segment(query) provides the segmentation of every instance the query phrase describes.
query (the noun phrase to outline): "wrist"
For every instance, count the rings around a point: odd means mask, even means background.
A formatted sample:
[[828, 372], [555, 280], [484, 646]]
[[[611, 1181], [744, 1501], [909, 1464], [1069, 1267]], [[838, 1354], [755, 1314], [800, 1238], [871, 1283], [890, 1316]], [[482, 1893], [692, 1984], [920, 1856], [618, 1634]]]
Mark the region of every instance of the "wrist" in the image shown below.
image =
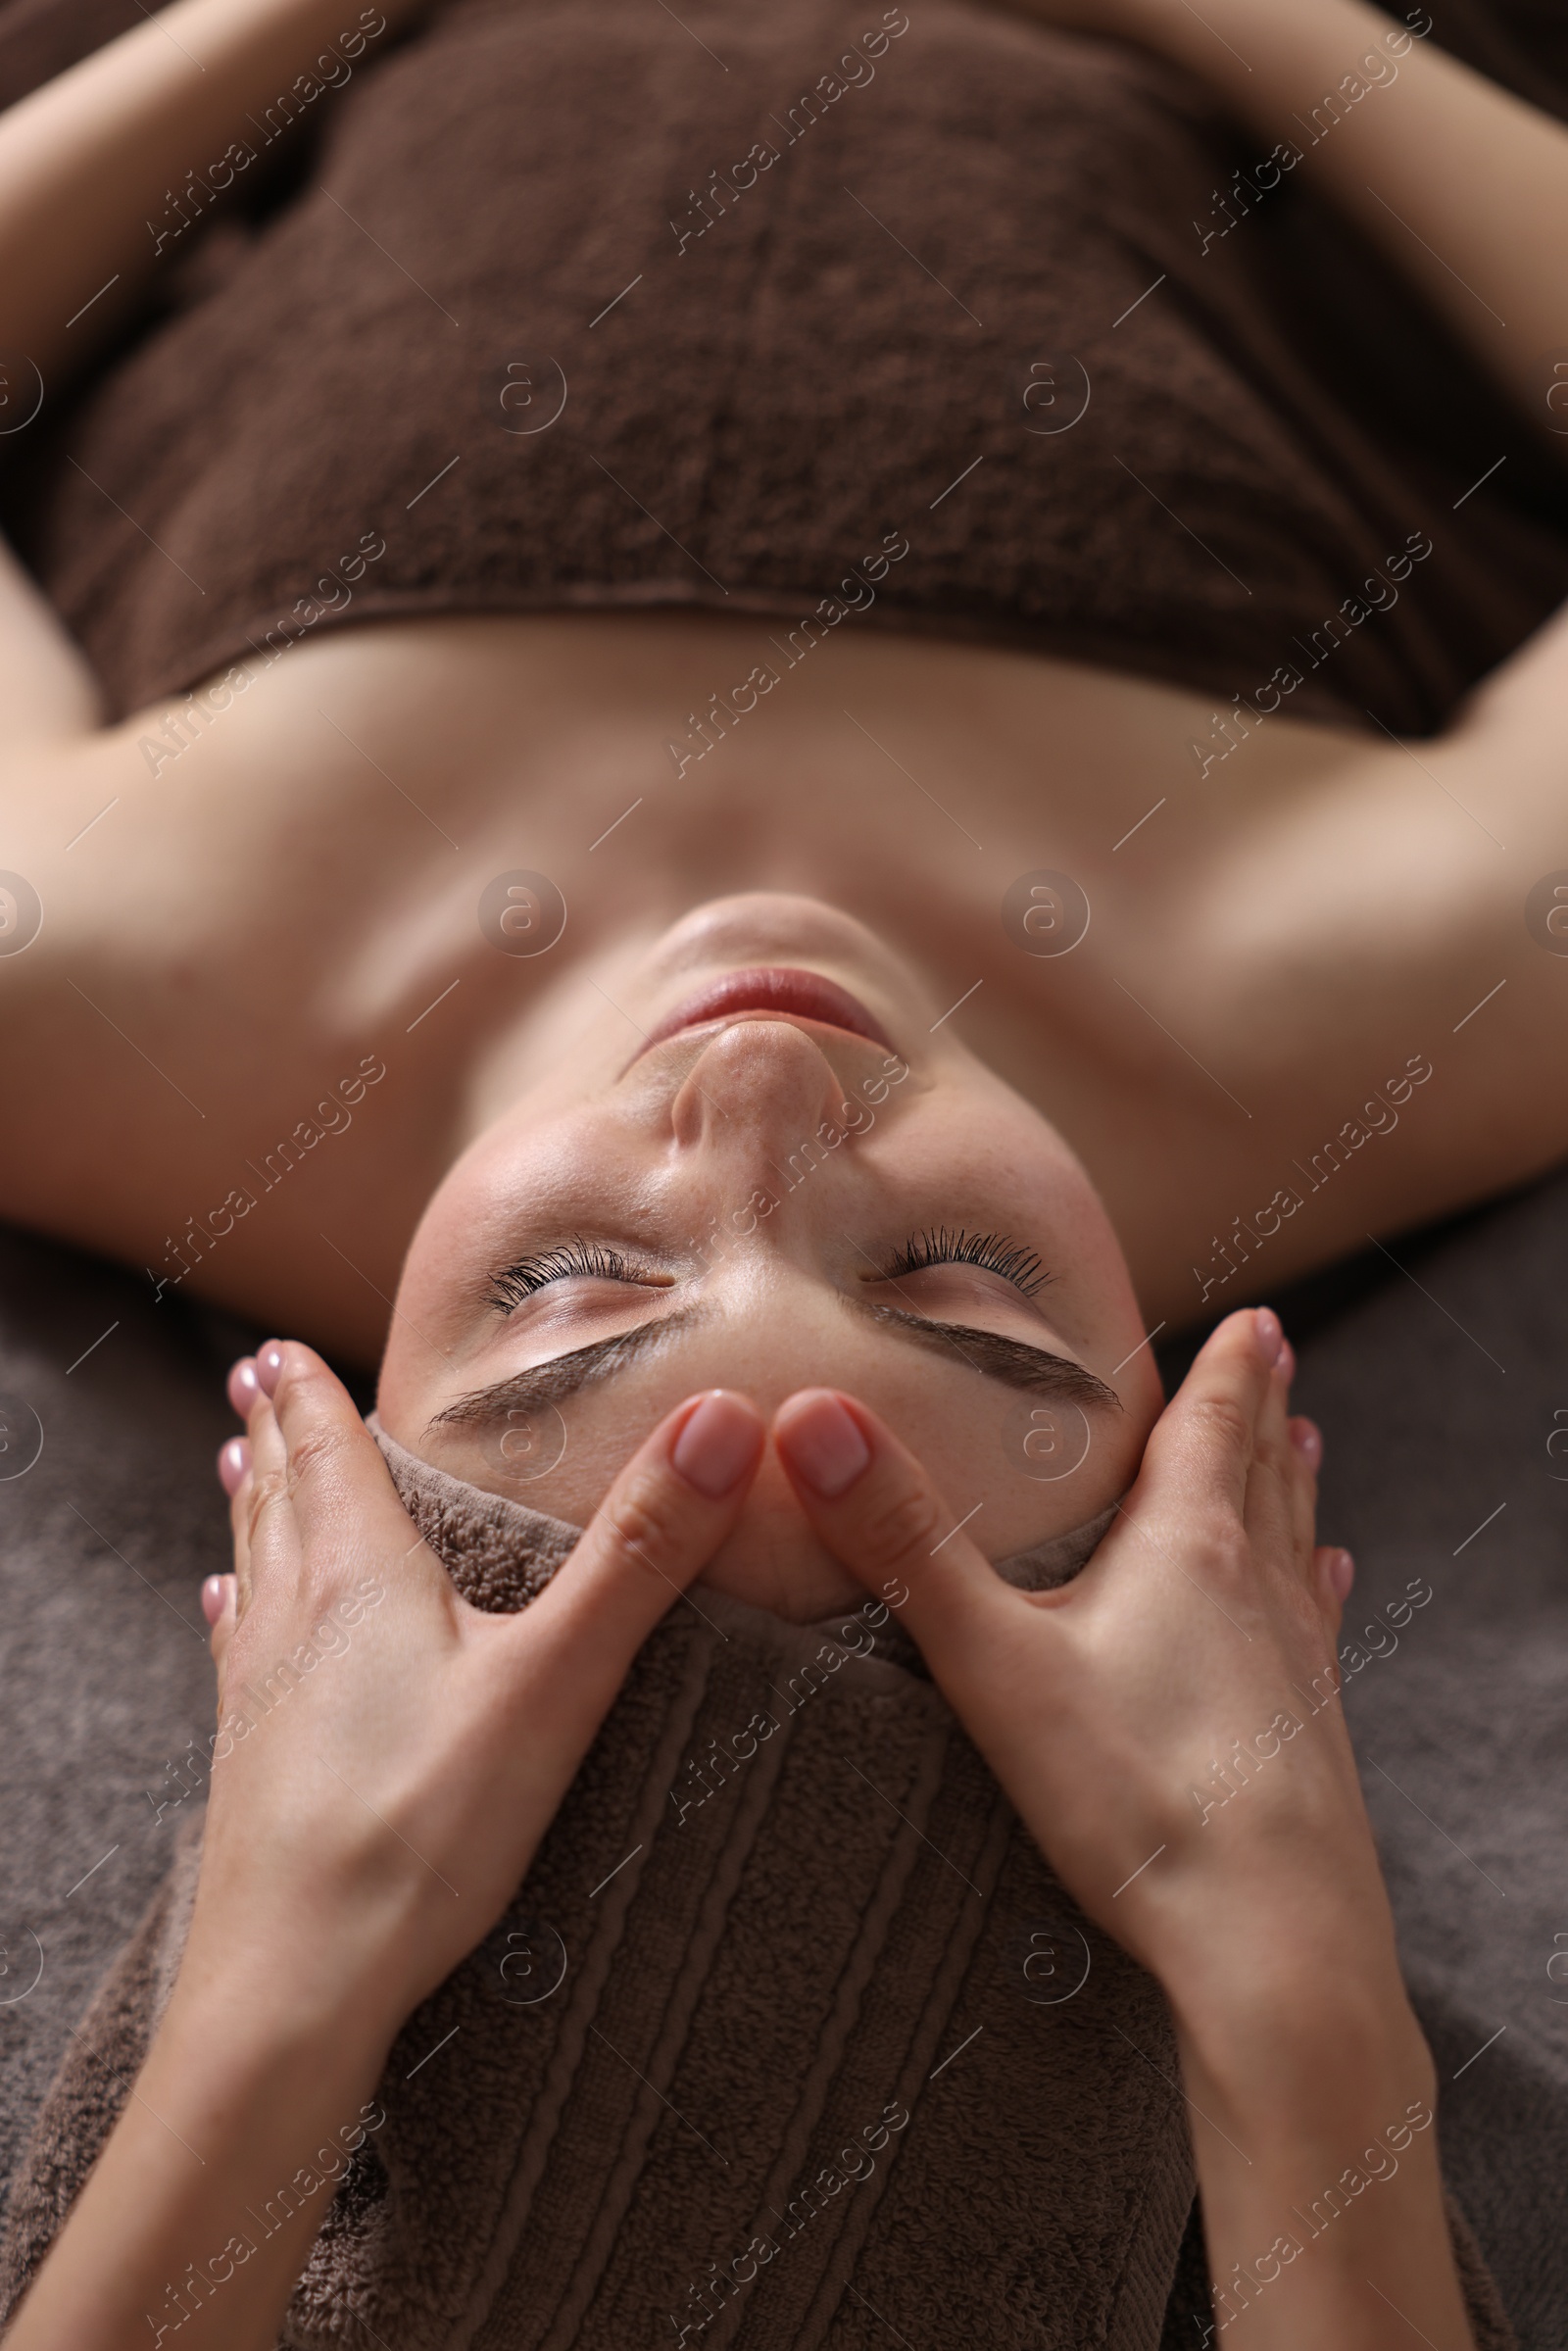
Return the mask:
[[1317, 2163], [1366, 2136], [1430, 2125], [1437, 2092], [1436, 2068], [1396, 1969], [1352, 1965], [1343, 1947], [1294, 1952], [1250, 1964], [1244, 1979], [1215, 1970], [1207, 1985], [1172, 2000], [1183, 2075], [1193, 2101], [1254, 2160], [1267, 2160], [1271, 2149], [1289, 2148], [1293, 2162], [1309, 2157]]
[[306, 2246], [356, 2151], [387, 2119], [374, 2094], [384, 2071], [388, 2040], [367, 2029], [351, 2005], [328, 2019], [275, 2002], [254, 2009], [235, 1986], [176, 1984], [138, 2082], [138, 2099], [209, 2169], [213, 2185], [231, 2178], [236, 2213], [248, 2201], [239, 2184], [248, 2176], [266, 2198], [282, 2181], [302, 2205]]
[[181, 2062], [206, 2066], [237, 2094], [254, 2081], [304, 2082], [318, 2079], [350, 2088], [359, 2082], [374, 2086], [404, 2017], [388, 2012], [366, 1973], [345, 1964], [341, 1953], [329, 1964], [299, 1964], [299, 1955], [253, 1944], [216, 1951], [193, 1930], [155, 2045], [176, 2051]]

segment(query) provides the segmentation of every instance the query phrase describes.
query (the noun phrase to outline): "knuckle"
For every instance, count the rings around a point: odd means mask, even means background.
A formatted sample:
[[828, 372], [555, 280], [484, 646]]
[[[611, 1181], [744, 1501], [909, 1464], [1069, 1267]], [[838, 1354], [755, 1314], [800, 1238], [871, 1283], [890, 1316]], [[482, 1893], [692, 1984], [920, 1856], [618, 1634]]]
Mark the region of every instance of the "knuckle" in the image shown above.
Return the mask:
[[256, 1470], [250, 1479], [244, 1518], [244, 1535], [247, 1545], [254, 1553], [264, 1521], [276, 1505], [287, 1500], [289, 1488], [286, 1471], [280, 1469]]
[[1254, 1565], [1251, 1545], [1245, 1527], [1239, 1517], [1227, 1510], [1216, 1510], [1204, 1514], [1193, 1531], [1194, 1556], [1208, 1581], [1234, 1586], [1250, 1577]]
[[1217, 1446], [1240, 1452], [1248, 1451], [1252, 1444], [1254, 1426], [1252, 1416], [1235, 1395], [1225, 1391], [1213, 1391], [1194, 1398], [1192, 1409], [1193, 1426], [1199, 1435]]
[[318, 1484], [331, 1481], [354, 1444], [351, 1433], [334, 1421], [322, 1420], [313, 1424], [293, 1439], [288, 1447], [288, 1485], [290, 1493], [307, 1482]]
[[913, 1559], [924, 1559], [940, 1537], [942, 1513], [934, 1496], [924, 1486], [914, 1486], [873, 1502], [857, 1530], [857, 1554], [868, 1567], [893, 1570]]
[[606, 1537], [615, 1557], [623, 1563], [663, 1574], [682, 1557], [686, 1532], [677, 1496], [667, 1484], [657, 1478], [640, 1478], [606, 1507]]

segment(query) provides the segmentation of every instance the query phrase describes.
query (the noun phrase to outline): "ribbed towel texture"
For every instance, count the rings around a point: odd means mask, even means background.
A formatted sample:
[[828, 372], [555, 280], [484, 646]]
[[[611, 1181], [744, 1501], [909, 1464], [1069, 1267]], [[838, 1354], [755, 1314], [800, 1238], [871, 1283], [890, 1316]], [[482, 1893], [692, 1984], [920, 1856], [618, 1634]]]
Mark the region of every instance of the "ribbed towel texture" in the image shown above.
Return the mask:
[[[292, 2192], [332, 2197], [279, 2340], [298, 2351], [615, 2351], [659, 2341], [747, 2351], [881, 2351], [889, 2330], [912, 2342], [983, 2341], [990, 2351], [1176, 2351], [1207, 2323], [1207, 2288], [1170, 2022], [1158, 1987], [1065, 1896], [940, 1696], [893, 1612], [875, 1603], [804, 1628], [701, 1589], [649, 1639], [507, 1916], [402, 2030], [371, 2106], [344, 2125], [311, 2169], [236, 2218], [236, 2237], [201, 2286], [182, 2277], [148, 2317], [154, 2342], [176, 2341], [183, 2313], [223, 2289], [243, 2249], [283, 2224]], [[10, 2310], [56, 2235], [122, 2107], [176, 1974], [200, 1864], [200, 1817], [182, 1835], [172, 1869], [74, 2038], [19, 2169], [0, 2264], [0, 2309]], [[467, 1599], [496, 1612], [527, 1606], [568, 1555], [579, 1530], [449, 1477], [398, 1445], [370, 1420], [406, 1507]], [[998, 1566], [1021, 1589], [1053, 1588], [1086, 1564], [1115, 1510]], [[1449, 2213], [1480, 2351], [1512, 2351], [1513, 2338], [1467, 2226]]]
[[[293, 2351], [616, 2350], [659, 2341], [790, 2351], [910, 2340], [1155, 2351], [1193, 2189], [1169, 2021], [1158, 1987], [1067, 1900], [889, 1614], [873, 1604], [819, 1626], [796, 1627], [726, 1596], [700, 1591], [650, 1638], [510, 1911], [404, 2029], [292, 2304], [282, 2340]], [[16, 2188], [3, 2283], [13, 2295], [48, 2247], [117, 2114], [172, 1983], [195, 1886], [199, 1830], [91, 2008], [45, 2106]], [[468, 1598], [493, 1610], [527, 1604], [568, 1549], [575, 1531], [449, 1478], [380, 1438], [405, 1503]], [[1007, 1566], [1016, 1581], [1054, 1583], [1083, 1563], [1102, 1522]], [[253, 2235], [277, 2214], [271, 2204], [235, 2225]]]
[[[239, 663], [252, 678], [306, 640], [362, 620], [436, 613], [689, 608], [768, 615], [723, 694], [761, 657], [780, 681], [825, 633], [896, 626], [988, 639], [1164, 678], [1251, 710], [1426, 733], [1568, 593], [1562, 484], [1503, 396], [1316, 193], [1190, 79], [1140, 50], [1054, 30], [994, 5], [684, 0], [676, 15], [641, 0], [445, 0], [403, 39], [371, 37], [303, 112], [291, 156], [259, 107], [243, 165], [201, 151], [147, 233], [164, 236], [148, 330], [123, 340], [79, 394], [0, 442], [12, 534], [93, 664], [116, 717]], [[1432, 38], [1478, 50], [1544, 105], [1561, 106], [1564, 39], [1550, 10], [1445, 4]], [[21, 87], [133, 0], [19, 0], [0, 12], [0, 95]], [[143, 757], [162, 774], [183, 739], [155, 710]], [[1351, 134], [1313, 126], [1309, 92], [1294, 147]], [[226, 175], [239, 208], [208, 226]], [[1520, 16], [1524, 40], [1486, 38]], [[1216, 759], [1232, 738], [1200, 729]]]

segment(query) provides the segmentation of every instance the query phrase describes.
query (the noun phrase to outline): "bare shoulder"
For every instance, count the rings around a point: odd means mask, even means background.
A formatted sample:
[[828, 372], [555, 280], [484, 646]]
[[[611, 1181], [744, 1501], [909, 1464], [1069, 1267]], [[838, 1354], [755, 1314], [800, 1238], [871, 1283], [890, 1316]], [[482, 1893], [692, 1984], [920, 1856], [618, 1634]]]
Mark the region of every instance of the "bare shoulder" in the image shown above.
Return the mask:
[[8, 1150], [0, 1157], [0, 1216], [147, 1268], [156, 1293], [183, 1285], [372, 1359], [388, 1292], [418, 1202], [440, 1172], [442, 1075], [389, 1049], [408, 1021], [339, 979], [372, 949], [375, 830], [358, 819], [329, 825], [333, 776], [289, 710], [258, 682], [243, 712], [237, 700], [206, 727], [172, 705], [106, 730], [37, 739], [9, 752], [0, 799], [0, 1078], [7, 1103]]
[[1568, 1093], [1560, 1079], [1568, 1017], [1568, 620], [1558, 616], [1478, 690], [1443, 738], [1403, 742], [1336, 737], [1298, 778], [1258, 765], [1229, 826], [1210, 828], [1206, 859], [1182, 871], [1149, 936], [1145, 999], [1171, 1036], [1162, 1051], [1191, 1112], [1179, 1167], [1131, 1171], [1130, 1232], [1160, 1230], [1147, 1251], [1146, 1296], [1185, 1317], [1261, 1291], [1382, 1234], [1443, 1214], [1538, 1173], [1568, 1151]]

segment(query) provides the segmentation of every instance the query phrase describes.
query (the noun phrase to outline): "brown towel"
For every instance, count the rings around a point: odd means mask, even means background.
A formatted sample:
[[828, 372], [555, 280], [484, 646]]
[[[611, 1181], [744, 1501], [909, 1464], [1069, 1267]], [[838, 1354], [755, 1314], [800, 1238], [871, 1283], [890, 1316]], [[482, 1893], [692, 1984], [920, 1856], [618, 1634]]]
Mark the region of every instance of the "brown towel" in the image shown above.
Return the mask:
[[[671, 2323], [671, 2338], [771, 2346], [877, 2344], [887, 2318], [995, 2344], [1189, 2344], [1207, 2322], [1207, 2281], [1197, 2213], [1175, 2256], [1190, 2189], [1165, 2013], [1154, 1986], [1065, 1901], [937, 1698], [896, 1622], [866, 1609], [812, 1630], [706, 1592], [651, 1641], [511, 1913], [403, 2032], [372, 2109], [321, 2165], [343, 2177], [282, 2338], [289, 2347], [434, 2346], [619, 2345]], [[199, 1820], [190, 1821], [169, 1877], [74, 2036], [17, 2171], [0, 2271], [0, 2312], [12, 2306], [57, 2232], [119, 2111], [173, 1979], [199, 1864]], [[468, 1598], [491, 1609], [525, 1605], [568, 1552], [576, 1530], [448, 1478], [379, 1436], [405, 1503]], [[1514, 2340], [1463, 2217], [1449, 2206], [1456, 2250], [1480, 2351], [1511, 2351]], [[1077, 1572], [1102, 1534], [1110, 1515], [999, 1566], [1011, 1582], [1042, 1590]], [[734, 1730], [760, 1714], [780, 1724], [749, 1754]]]
[[[211, 199], [193, 182], [159, 264], [168, 315], [112, 360], [78, 404], [0, 442], [13, 528], [122, 713], [237, 661], [256, 671], [318, 631], [395, 613], [688, 606], [780, 616], [778, 676], [819, 630], [890, 624], [991, 638], [1158, 675], [1261, 710], [1422, 732], [1568, 593], [1562, 487], [1523, 422], [1397, 281], [1291, 173], [1280, 179], [1197, 85], [1150, 56], [946, 0], [906, 10], [831, 0], [761, 12], [733, 0], [692, 0], [677, 19], [639, 0], [448, 0], [400, 47], [369, 40], [338, 95], [313, 98], [283, 184], [264, 112], [237, 185], [251, 209], [203, 241]], [[41, 70], [82, 0], [17, 0], [0, 15], [0, 89]], [[1509, 53], [1541, 103], [1558, 102], [1544, 64]]]
[[[726, 1596], [701, 1592], [649, 1641], [511, 1912], [405, 2028], [292, 2304], [283, 2339], [292, 2351], [467, 2350], [612, 2351], [659, 2339], [793, 2351], [908, 2339], [1156, 2351], [1192, 2193], [1188, 2145], [1167, 2013], [1156, 1985], [1068, 1902], [891, 1620], [871, 1607], [819, 1627], [794, 1627]], [[42, 2113], [16, 2185], [2, 2282], [9, 2302], [44, 2254], [119, 2110], [175, 1969], [200, 1852], [191, 1835], [155, 1905], [95, 2001]], [[489, 1608], [523, 1605], [558, 1561], [565, 1529], [437, 1473], [381, 1439], [405, 1500], [467, 1595]], [[1017, 1580], [1057, 1581], [1088, 1556], [1102, 1522], [1011, 1568]]]

